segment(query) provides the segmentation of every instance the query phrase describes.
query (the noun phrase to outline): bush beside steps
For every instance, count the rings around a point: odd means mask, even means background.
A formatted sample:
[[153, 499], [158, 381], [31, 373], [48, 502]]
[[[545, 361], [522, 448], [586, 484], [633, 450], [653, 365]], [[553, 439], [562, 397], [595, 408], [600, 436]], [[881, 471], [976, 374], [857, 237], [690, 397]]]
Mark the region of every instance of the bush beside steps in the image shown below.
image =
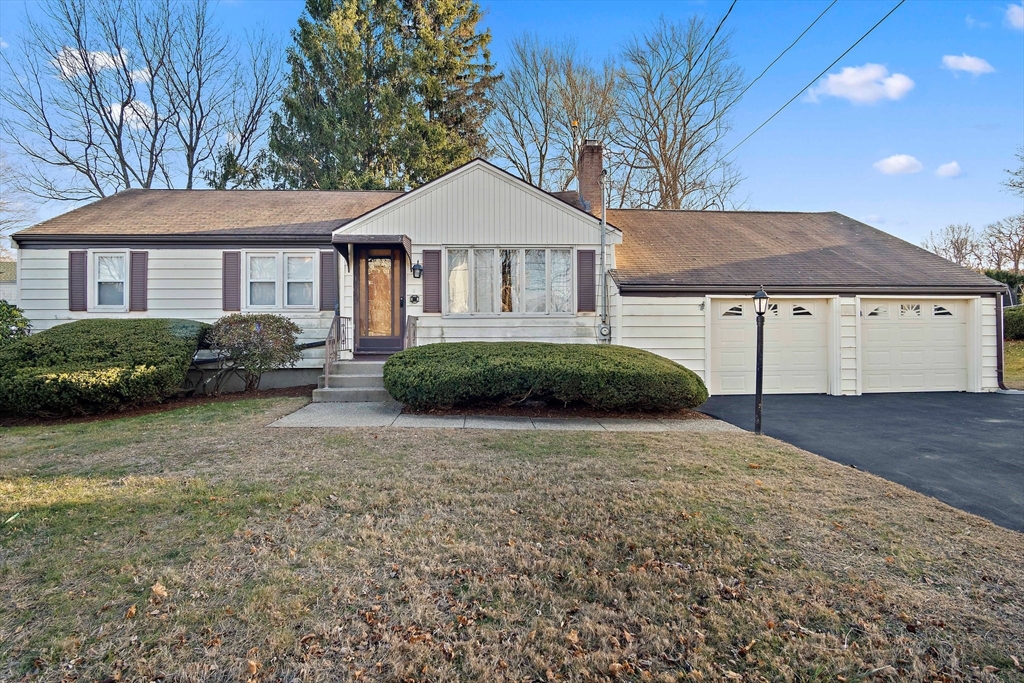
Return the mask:
[[209, 326], [195, 321], [172, 319], [137, 319], [129, 320], [95, 319], [63, 324], [0, 347], [0, 416], [61, 416], [106, 412], [158, 401], [179, 392], [201, 339]]
[[416, 410], [447, 408], [477, 404], [510, 404], [529, 399], [569, 405], [585, 405], [597, 410], [620, 411], [668, 411], [699, 406], [708, 398], [708, 392], [701, 378], [685, 367], [647, 351], [623, 346], [584, 344], [560, 344], [533, 342], [461, 342], [433, 344], [405, 350], [390, 357], [384, 365], [384, 386], [393, 398]]

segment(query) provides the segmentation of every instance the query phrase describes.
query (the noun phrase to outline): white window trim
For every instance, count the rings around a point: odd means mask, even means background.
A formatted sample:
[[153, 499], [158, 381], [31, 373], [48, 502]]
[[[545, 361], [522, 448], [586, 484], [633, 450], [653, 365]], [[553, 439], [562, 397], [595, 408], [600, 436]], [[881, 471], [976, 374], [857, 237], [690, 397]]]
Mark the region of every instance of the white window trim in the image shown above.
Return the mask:
[[[242, 252], [242, 262], [243, 312], [298, 311], [319, 311], [319, 296], [320, 266], [317, 250], [253, 250]], [[307, 257], [312, 258], [313, 266], [313, 279], [312, 283], [313, 295], [311, 305], [287, 305], [286, 300], [287, 287], [286, 276], [286, 257]], [[276, 257], [275, 306], [259, 306], [250, 304], [250, 257], [271, 256]]]
[[[530, 318], [577, 318], [577, 295], [576, 248], [568, 245], [453, 245], [442, 247], [442, 318], [503, 319]], [[519, 267], [519, 279], [522, 284], [520, 299], [525, 306], [525, 250], [531, 249], [556, 250], [568, 250], [570, 254], [570, 285], [571, 291], [570, 310], [566, 312], [551, 312], [550, 263], [550, 253], [546, 257], [546, 312], [520, 312], [475, 313], [471, 310], [466, 313], [450, 313], [448, 283], [449, 279], [448, 264], [448, 251], [468, 250], [468, 285], [467, 294], [470, 310], [474, 301], [475, 281], [473, 268], [475, 259], [474, 251], [479, 249], [508, 250], [520, 250]], [[495, 306], [500, 309], [500, 254], [495, 253]]]
[[[103, 250], [89, 250], [88, 255], [87, 273], [88, 279], [87, 311], [94, 312], [127, 312], [129, 308], [130, 288], [130, 273], [129, 250], [107, 249]], [[124, 284], [123, 301], [121, 305], [99, 305], [99, 271], [98, 264], [100, 256], [118, 256], [123, 258], [124, 268]]]

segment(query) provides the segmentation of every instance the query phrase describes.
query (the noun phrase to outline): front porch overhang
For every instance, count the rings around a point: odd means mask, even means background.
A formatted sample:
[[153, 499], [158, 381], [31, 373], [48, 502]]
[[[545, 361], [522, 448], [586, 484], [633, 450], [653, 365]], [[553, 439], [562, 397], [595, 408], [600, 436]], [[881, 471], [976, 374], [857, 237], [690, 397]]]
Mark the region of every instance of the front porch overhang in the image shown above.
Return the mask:
[[406, 235], [369, 235], [337, 233], [332, 236], [332, 242], [348, 263], [350, 256], [350, 246], [381, 246], [400, 245], [407, 255], [411, 256], [412, 246], [411, 238]]

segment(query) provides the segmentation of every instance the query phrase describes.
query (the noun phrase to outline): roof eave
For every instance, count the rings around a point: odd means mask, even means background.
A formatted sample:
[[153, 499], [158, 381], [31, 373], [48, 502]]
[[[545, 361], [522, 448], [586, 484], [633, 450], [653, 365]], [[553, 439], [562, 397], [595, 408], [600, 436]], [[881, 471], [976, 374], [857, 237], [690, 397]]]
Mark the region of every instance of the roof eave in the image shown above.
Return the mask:
[[[797, 294], [804, 295], [812, 294], [827, 295], [921, 295], [942, 296], [1000, 294], [1005, 291], [1005, 286], [999, 287], [991, 285], [934, 285], [922, 286], [896, 285], [878, 286], [856, 285], [767, 285], [767, 289], [771, 295]], [[633, 283], [617, 281], [618, 288], [622, 296], [657, 296], [729, 294], [734, 295], [751, 295], [760, 285], [737, 285], [733, 284], [711, 285]]]

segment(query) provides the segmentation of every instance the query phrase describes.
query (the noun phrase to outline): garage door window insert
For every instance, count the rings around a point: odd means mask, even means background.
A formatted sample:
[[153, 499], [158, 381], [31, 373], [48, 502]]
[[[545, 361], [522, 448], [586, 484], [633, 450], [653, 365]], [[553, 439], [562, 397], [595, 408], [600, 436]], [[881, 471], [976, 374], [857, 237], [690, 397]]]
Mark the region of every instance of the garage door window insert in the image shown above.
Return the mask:
[[567, 248], [449, 248], [447, 252], [447, 314], [523, 314], [530, 315], [551, 314], [570, 315], [574, 312], [573, 293], [572, 250]]

